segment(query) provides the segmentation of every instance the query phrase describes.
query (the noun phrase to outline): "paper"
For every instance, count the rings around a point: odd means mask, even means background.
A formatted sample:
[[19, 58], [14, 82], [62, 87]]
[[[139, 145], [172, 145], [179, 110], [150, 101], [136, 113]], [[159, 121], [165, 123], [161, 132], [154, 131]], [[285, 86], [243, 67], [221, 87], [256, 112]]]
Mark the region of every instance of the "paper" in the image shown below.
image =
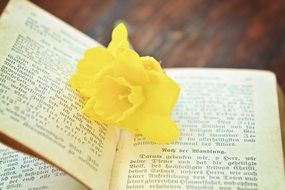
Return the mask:
[[182, 87], [181, 95], [174, 111], [173, 116], [181, 127], [181, 138], [175, 143], [168, 145], [153, 145], [139, 136], [135, 137], [127, 133], [122, 133], [114, 166], [111, 189], [190, 189], [257, 189], [261, 190], [274, 189], [278, 190], [284, 189], [284, 172], [281, 141], [275, 78], [270, 72], [238, 70], [190, 69], [171, 69], [167, 71]]
[[0, 91], [1, 95], [0, 100], [0, 129], [1, 133], [25, 145], [52, 163], [58, 166], [82, 182], [93, 188], [108, 189], [114, 154], [120, 132], [103, 124], [92, 122], [81, 114], [82, 100], [67, 86], [68, 78], [74, 69], [77, 61], [82, 55], [86, 48], [99, 45], [94, 41], [38, 8], [27, 1], [15, 0], [9, 3], [8, 7], [2, 15], [0, 23], [0, 35], [6, 38], [1, 37], [0, 58]]

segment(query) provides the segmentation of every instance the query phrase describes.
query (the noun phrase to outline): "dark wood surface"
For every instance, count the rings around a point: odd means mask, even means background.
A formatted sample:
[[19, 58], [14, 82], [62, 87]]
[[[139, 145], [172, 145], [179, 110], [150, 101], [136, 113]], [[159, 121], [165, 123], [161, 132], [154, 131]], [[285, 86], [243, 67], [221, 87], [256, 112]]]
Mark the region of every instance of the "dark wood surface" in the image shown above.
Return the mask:
[[[117, 1], [111, 0], [106, 1], [94, 0], [59, 0], [55, 1], [39, 0], [31, 0], [36, 4], [104, 44], [110, 40], [110, 34], [115, 22], [119, 20], [124, 20], [129, 26], [130, 34], [130, 38], [134, 48], [140, 53], [144, 55], [152, 55], [161, 60], [164, 67], [206, 67], [247, 68], [271, 70], [277, 75], [280, 86], [285, 92], [285, 1], [281, 0], [228, 0], [215, 0], [211, 1], [201, 0], [155, 0], [151, 1], [139, 0], [121, 0]], [[8, 1], [2, 0], [0, 3], [0, 11]]]

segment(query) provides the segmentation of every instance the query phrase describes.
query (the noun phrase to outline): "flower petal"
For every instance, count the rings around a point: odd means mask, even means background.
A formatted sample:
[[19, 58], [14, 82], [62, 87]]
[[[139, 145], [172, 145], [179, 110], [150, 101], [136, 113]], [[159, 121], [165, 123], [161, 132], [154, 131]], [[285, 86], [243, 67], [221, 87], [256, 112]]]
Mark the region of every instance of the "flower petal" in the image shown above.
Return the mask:
[[136, 126], [137, 126], [137, 123], [140, 122], [140, 113], [139, 115], [138, 110], [136, 110], [136, 112], [132, 114], [124, 120], [120, 120], [122, 121], [118, 122], [118, 126], [121, 128], [129, 131], [136, 134], [140, 134], [140, 133]]
[[112, 66], [113, 70], [115, 76], [120, 76], [124, 78], [132, 84], [134, 85], [143, 84], [147, 82], [148, 80], [147, 74], [142, 64], [139, 56], [135, 51], [127, 49], [125, 49], [125, 51], [121, 53], [114, 63], [113, 68]]
[[156, 143], [161, 143], [159, 144], [165, 143], [169, 143], [176, 140], [179, 136], [179, 130], [175, 122], [172, 121], [169, 116], [161, 115], [157, 115], [146, 113], [142, 113], [140, 117], [139, 123], [138, 121], [137, 124], [137, 128], [145, 138]]
[[[104, 121], [104, 117], [103, 119], [100, 115], [96, 114], [95, 109], [94, 111], [94, 106], [96, 102], [95, 97], [91, 97], [87, 102], [84, 107], [83, 106], [82, 113], [83, 113], [88, 117], [93, 120], [100, 121], [100, 122]], [[137, 134], [140, 132], [137, 129], [130, 125], [118, 125], [117, 127], [127, 130], [133, 133]]]
[[119, 50], [120, 51], [122, 49], [127, 49], [129, 48], [128, 35], [127, 30], [124, 24], [121, 23], [115, 27], [112, 33], [112, 39], [108, 46], [108, 50], [115, 56], [117, 56]]
[[157, 78], [154, 82], [154, 80], [144, 85], [144, 90], [145, 100], [140, 109], [142, 109], [144, 113], [159, 114], [157, 115], [163, 114], [167, 114], [168, 116], [172, 110], [178, 97], [180, 89], [178, 84], [176, 83], [164, 73], [152, 73], [153, 77]]
[[86, 74], [90, 74], [92, 75], [97, 73], [104, 68], [110, 65], [114, 60], [114, 56], [104, 47], [102, 47], [98, 46], [98, 47], [88, 49], [85, 53], [82, 61], [79, 62], [77, 66], [77, 72]]
[[94, 109], [94, 105], [96, 101], [95, 98], [96, 97], [92, 97], [89, 99], [88, 100], [82, 110], [83, 113], [91, 119], [95, 120], [102, 121], [102, 118], [97, 114], [96, 113]]
[[[80, 91], [84, 89], [88, 88], [90, 81], [93, 80], [98, 73], [105, 68], [111, 65], [114, 60], [114, 58], [112, 55], [106, 48], [102, 47], [96, 47], [88, 50], [86, 52], [83, 58], [84, 59], [81, 59], [77, 65], [76, 72], [71, 77], [69, 82], [72, 87]], [[87, 94], [89, 93], [85, 93], [83, 94]]]
[[145, 57], [141, 57], [141, 60], [143, 65], [146, 70], [151, 71], [159, 72], [163, 73], [163, 71], [159, 62], [152, 57], [148, 56], [143, 56]]

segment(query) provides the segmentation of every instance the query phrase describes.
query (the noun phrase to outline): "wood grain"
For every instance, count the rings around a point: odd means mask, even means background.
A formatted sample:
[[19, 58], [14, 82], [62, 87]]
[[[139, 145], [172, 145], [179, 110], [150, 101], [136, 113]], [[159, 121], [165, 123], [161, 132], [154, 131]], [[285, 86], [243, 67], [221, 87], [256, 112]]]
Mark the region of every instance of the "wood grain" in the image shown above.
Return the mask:
[[[186, 67], [245, 68], [271, 70], [277, 75], [280, 85], [285, 92], [285, 1], [281, 0], [251, 0], [253, 1], [243, 0], [217, 1], [195, 0], [191, 1], [185, 0], [157, 0], [151, 1], [137, 0], [133, 1], [127, 0], [108, 0], [104, 1], [98, 0], [71, 0], [67, 1], [63, 0], [52, 1], [40, 0], [31, 0], [36, 4], [104, 44], [110, 40], [110, 34], [113, 27], [118, 20], [124, 20], [129, 26], [131, 42], [136, 50], [142, 54], [150, 54], [161, 60], [164, 67]], [[3, 9], [6, 0], [0, 2], [0, 9]]]

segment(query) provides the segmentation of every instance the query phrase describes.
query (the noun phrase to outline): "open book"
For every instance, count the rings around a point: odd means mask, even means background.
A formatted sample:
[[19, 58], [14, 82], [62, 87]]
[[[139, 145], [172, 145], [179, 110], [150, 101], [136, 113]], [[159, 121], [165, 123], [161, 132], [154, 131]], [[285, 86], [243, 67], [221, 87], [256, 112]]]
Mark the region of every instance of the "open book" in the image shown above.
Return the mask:
[[[180, 126], [181, 135], [178, 141], [168, 145], [159, 145], [150, 143], [140, 136], [135, 136], [127, 132], [90, 120], [81, 114], [82, 102], [76, 93], [70, 89], [67, 83], [70, 74], [74, 71], [76, 63], [87, 48], [99, 45], [98, 43], [27, 1], [21, 0], [11, 0], [1, 17], [0, 27], [0, 141], [5, 144], [0, 146], [0, 189], [95, 189], [99, 190], [152, 189], [247, 189], [278, 190], [285, 189], [280, 120], [275, 74], [265, 71], [225, 69], [169, 69], [165, 71], [181, 85], [181, 94], [172, 116]], [[13, 149], [20, 150], [28, 154], [21, 153]]]

